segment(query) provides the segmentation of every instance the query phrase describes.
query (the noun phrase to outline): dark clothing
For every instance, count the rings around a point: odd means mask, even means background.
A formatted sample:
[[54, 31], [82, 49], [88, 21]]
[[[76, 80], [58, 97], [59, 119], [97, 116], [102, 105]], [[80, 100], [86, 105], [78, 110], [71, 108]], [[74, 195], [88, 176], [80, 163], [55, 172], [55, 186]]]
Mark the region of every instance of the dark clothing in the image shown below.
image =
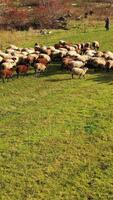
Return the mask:
[[108, 17], [105, 19], [105, 26], [106, 30], [109, 30], [110, 25], [110, 21]]

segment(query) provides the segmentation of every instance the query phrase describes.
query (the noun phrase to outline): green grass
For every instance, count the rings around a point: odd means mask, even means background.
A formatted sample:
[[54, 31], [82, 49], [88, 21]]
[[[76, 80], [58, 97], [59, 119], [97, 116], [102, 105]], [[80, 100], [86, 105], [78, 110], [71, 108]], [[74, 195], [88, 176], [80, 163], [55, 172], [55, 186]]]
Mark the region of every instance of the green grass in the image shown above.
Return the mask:
[[[3, 200], [66, 200], [113, 200], [113, 110], [113, 73], [106, 73], [102, 72], [94, 73], [90, 70], [85, 80], [76, 78], [72, 80], [70, 74], [61, 72], [58, 64], [51, 64], [48, 70], [40, 78], [36, 78], [32, 75], [12, 81], [4, 84], [0, 83], [0, 132], [1, 138], [0, 143], [1, 155], [0, 166], [1, 164], [0, 181], [0, 199]], [[66, 32], [59, 30], [54, 31], [52, 35], [48, 36], [40, 36], [40, 39], [36, 35], [30, 36], [26, 31], [26, 41], [23, 36], [24, 32], [13, 33], [16, 35], [16, 44], [20, 44], [20, 46], [32, 46], [38, 39], [44, 44], [52, 44], [56, 42], [60, 39], [64, 39], [75, 42], [80, 41], [86, 41], [99, 40], [101, 44], [101, 49], [108, 50], [113, 50], [113, 29], [106, 33], [102, 27], [98, 27], [95, 29], [89, 29], [86, 33], [82, 33], [74, 29]], [[7, 44], [4, 38], [4, 46]]]

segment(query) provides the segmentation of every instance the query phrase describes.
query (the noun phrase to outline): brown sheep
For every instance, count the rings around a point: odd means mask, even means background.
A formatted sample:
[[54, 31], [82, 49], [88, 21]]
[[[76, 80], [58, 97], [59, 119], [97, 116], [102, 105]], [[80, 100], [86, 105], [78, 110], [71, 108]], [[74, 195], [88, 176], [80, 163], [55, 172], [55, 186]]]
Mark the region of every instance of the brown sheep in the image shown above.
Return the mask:
[[19, 65], [16, 67], [17, 79], [21, 73], [22, 74], [27, 75], [28, 69], [29, 71], [29, 66], [27, 65]]
[[7, 82], [10, 77], [12, 80], [13, 76], [13, 72], [14, 72], [13, 68], [10, 69], [1, 69], [0, 72], [0, 77], [2, 80], [4, 84], [5, 80], [6, 78], [7, 80]]

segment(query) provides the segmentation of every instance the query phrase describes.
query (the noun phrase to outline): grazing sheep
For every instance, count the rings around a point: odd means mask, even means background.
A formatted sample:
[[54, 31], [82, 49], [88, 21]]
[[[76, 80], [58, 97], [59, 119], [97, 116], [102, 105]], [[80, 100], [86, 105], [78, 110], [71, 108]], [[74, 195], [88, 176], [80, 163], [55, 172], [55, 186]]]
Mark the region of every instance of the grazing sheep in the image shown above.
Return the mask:
[[75, 47], [68, 45], [63, 46], [69, 51], [75, 51]]
[[3, 57], [0, 56], [0, 64], [3, 60]]
[[59, 48], [60, 52], [59, 54], [61, 57], [62, 58], [67, 55], [68, 51], [67, 49], [63, 48]]
[[11, 54], [15, 52], [15, 50], [11, 48], [10, 49], [6, 49], [5, 53]]
[[22, 74], [27, 75], [28, 69], [29, 71], [29, 66], [27, 65], [18, 65], [16, 68], [17, 78], [19, 78], [19, 75]]
[[113, 60], [113, 53], [110, 51], [106, 51], [108, 52], [104, 52], [103, 57], [108, 60]]
[[79, 68], [84, 67], [85, 64], [81, 61], [75, 60], [77, 61], [72, 60], [72, 62], [71, 60], [68, 66], [68, 69], [71, 70], [74, 68]]
[[55, 47], [54, 46], [49, 46], [48, 48], [52, 50], [50, 51], [55, 51]]
[[96, 52], [96, 51], [91, 49], [87, 49], [85, 53], [87, 56], [91, 57], [95, 56]]
[[37, 42], [34, 47], [35, 52], [36, 51], [40, 51], [40, 47], [41, 48], [39, 44], [38, 46]]
[[100, 51], [98, 51], [95, 53], [95, 57], [104, 57], [104, 53]]
[[79, 54], [75, 51], [68, 51], [67, 55], [72, 56], [77, 56]]
[[93, 41], [91, 46], [92, 46], [93, 49], [98, 50], [99, 50], [99, 48], [100, 46], [98, 41]]
[[2, 80], [4, 84], [5, 80], [6, 78], [8, 82], [9, 77], [10, 78], [12, 79], [13, 78], [13, 74], [14, 70], [12, 68], [10, 69], [1, 69], [0, 72], [0, 77]]
[[86, 42], [85, 44], [84, 42], [84, 47], [86, 48], [90, 48], [91, 47], [91, 43], [90, 42]]
[[34, 62], [38, 59], [39, 55], [37, 54], [29, 54], [26, 59], [26, 60], [29, 65], [33, 65]]
[[56, 49], [56, 50], [52, 52], [51, 57], [52, 61], [57, 61], [61, 60], [61, 53], [59, 49]]
[[11, 54], [3, 53], [5, 52], [0, 52], [0, 56], [3, 58], [9, 59], [12, 58]]
[[67, 43], [63, 40], [61, 40], [60, 39], [59, 44], [64, 45]]
[[10, 44], [8, 48], [7, 46], [7, 49], [12, 49], [17, 50], [19, 48], [17, 46]]
[[106, 60], [102, 57], [92, 57], [94, 58], [90, 58], [87, 63], [87, 64], [90, 68], [99, 69], [105, 69], [106, 64]]
[[16, 63], [14, 62], [10, 63], [12, 62], [3, 62], [1, 65], [2, 68], [5, 69], [10, 69], [16, 66]]
[[67, 56], [62, 59], [62, 64], [61, 69], [64, 69], [69, 70], [70, 63], [74, 60], [69, 56]]
[[38, 77], [40, 74], [40, 73], [45, 71], [46, 70], [46, 66], [42, 63], [35, 63], [34, 67], [36, 76]]
[[107, 60], [106, 62], [106, 66], [105, 66], [107, 71], [112, 70], [113, 70], [113, 60]]
[[50, 56], [46, 54], [41, 54], [40, 53], [39, 58], [45, 58], [48, 62], [48, 64], [51, 60]]
[[78, 78], [85, 77], [85, 75], [88, 70], [88, 68], [85, 68], [87, 67], [80, 69], [82, 68], [78, 68], [74, 67], [75, 68], [72, 68], [71, 72], [72, 76], [72, 80], [74, 75], [78, 75], [80, 77]]
[[76, 60], [81, 61], [85, 63], [89, 58], [89, 56], [87, 55], [79, 55], [78, 53], [77, 57], [76, 55], [74, 60]]

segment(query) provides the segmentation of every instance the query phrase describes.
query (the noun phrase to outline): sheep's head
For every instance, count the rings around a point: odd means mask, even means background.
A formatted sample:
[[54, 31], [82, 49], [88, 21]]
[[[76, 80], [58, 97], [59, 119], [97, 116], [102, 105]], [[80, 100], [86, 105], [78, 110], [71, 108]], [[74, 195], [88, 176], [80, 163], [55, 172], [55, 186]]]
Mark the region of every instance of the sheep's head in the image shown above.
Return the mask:
[[85, 67], [83, 68], [86, 73], [88, 70], [88, 69], [89, 68]]

